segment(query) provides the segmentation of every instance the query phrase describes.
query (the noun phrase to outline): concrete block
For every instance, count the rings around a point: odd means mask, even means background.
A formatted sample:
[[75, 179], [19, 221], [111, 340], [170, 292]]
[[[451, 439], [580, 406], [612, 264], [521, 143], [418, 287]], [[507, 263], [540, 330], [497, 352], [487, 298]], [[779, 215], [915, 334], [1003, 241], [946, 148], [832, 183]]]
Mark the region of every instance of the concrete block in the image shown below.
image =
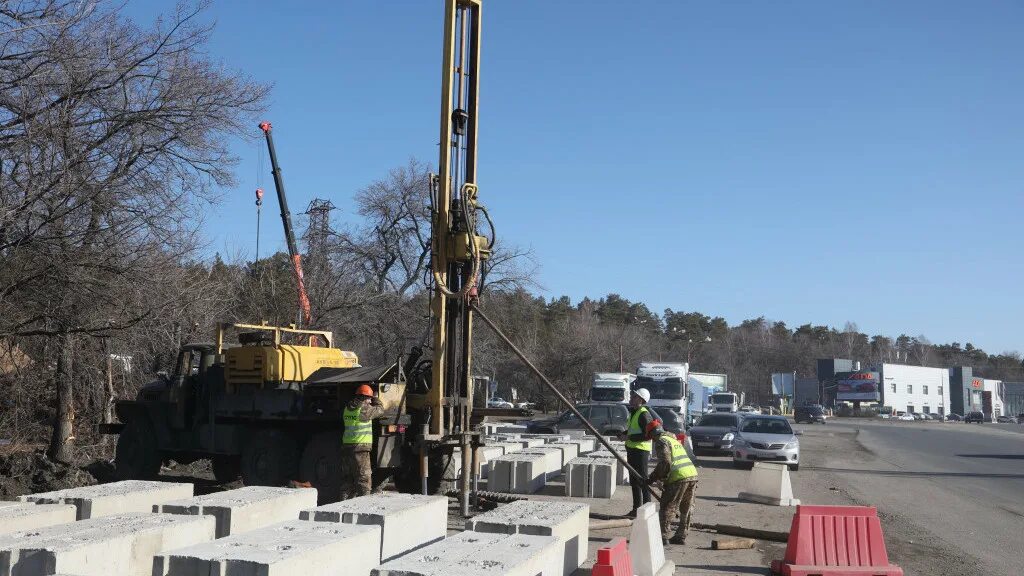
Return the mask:
[[369, 576], [371, 569], [379, 565], [377, 554], [367, 554], [366, 550], [380, 550], [381, 530], [380, 526], [358, 525], [293, 520], [205, 543], [169, 551], [154, 558], [152, 572], [153, 576], [269, 576], [273, 575], [334, 576], [341, 574], [357, 576]]
[[545, 445], [545, 447], [552, 447], [561, 449], [563, 453], [562, 462], [564, 468], [564, 465], [574, 458], [580, 455], [580, 444], [570, 441], [557, 441]]
[[479, 449], [480, 467], [480, 472], [481, 478], [486, 479], [488, 476], [490, 461], [493, 459], [504, 455], [506, 449], [502, 446], [487, 445]]
[[537, 454], [520, 452], [502, 456], [491, 461], [488, 482], [488, 490], [495, 492], [529, 494], [535, 493], [545, 486], [549, 456], [542, 453]]
[[563, 565], [559, 542], [556, 537], [519, 534], [512, 535], [484, 533], [468, 531], [461, 533], [382, 565], [371, 571], [372, 576], [553, 576], [561, 574]]
[[49, 526], [75, 522], [77, 513], [75, 506], [60, 504], [37, 504], [21, 502], [1, 502], [0, 507], [0, 535]]
[[561, 474], [563, 463], [563, 453], [561, 449], [544, 446], [527, 448], [516, 454], [537, 454], [545, 456], [544, 462], [545, 474], [546, 479], [555, 477]]
[[545, 443], [549, 443], [561, 441], [566, 441], [570, 439], [569, 435], [565, 434], [521, 434], [520, 436], [523, 438], [538, 438], [544, 440]]
[[523, 449], [522, 443], [517, 441], [505, 441], [486, 439], [485, 442], [485, 446], [490, 447], [501, 447], [504, 454], [507, 454], [519, 451]]
[[578, 438], [587, 436], [589, 431], [584, 429], [571, 429], [564, 432], [571, 438]]
[[290, 520], [298, 520], [300, 511], [317, 506], [317, 490], [312, 488], [301, 488], [297, 489], [276, 487], [248, 486], [242, 488], [154, 505], [152, 511], [173, 514], [209, 515], [216, 519], [216, 537], [221, 538], [268, 526]]
[[615, 473], [617, 464], [612, 460], [600, 458], [592, 458], [588, 456], [582, 456], [574, 459], [565, 466], [565, 483], [566, 495], [570, 497], [605, 498], [611, 498], [615, 491], [617, 484]]
[[650, 502], [637, 509], [637, 514], [632, 525], [629, 540], [629, 551], [636, 576], [655, 576], [661, 574], [673, 574], [675, 565], [666, 560], [658, 516], [654, 503]]
[[521, 534], [558, 537], [562, 561], [561, 576], [570, 576], [586, 561], [589, 538], [589, 506], [581, 503], [519, 500], [502, 506], [468, 520], [465, 529], [477, 532], [504, 534]]
[[[603, 450], [599, 450], [586, 455], [590, 457], [604, 459], [615, 463], [615, 477], [619, 485], [629, 485], [629, 475], [628, 471], [622, 463], [610, 452]], [[625, 457], [624, 451], [621, 456]]]
[[108, 483], [29, 495], [19, 497], [19, 501], [54, 504], [70, 504], [77, 507], [77, 520], [82, 520], [111, 515], [135, 512], [151, 512], [154, 505], [162, 504], [166, 502], [193, 497], [193, 485], [189, 483], [181, 483], [133, 480]]
[[146, 512], [107, 516], [0, 536], [0, 576], [40, 576], [64, 571], [84, 576], [149, 576], [152, 572], [154, 556], [168, 550], [214, 540], [215, 522], [212, 517], [156, 514]]
[[787, 464], [780, 464], [765, 462], [756, 462], [748, 477], [747, 489], [739, 493], [739, 498], [776, 506], [795, 506], [800, 504], [800, 500], [794, 497], [788, 468]]
[[381, 542], [379, 547], [378, 562], [385, 562], [408, 552], [445, 538], [447, 531], [447, 498], [442, 496], [427, 496], [388, 492], [355, 498], [302, 511], [299, 518], [309, 521], [381, 526]]
[[[582, 437], [578, 437], [570, 438], [570, 441], [579, 444], [579, 454], [585, 454], [600, 448], [604, 447], [599, 444], [595, 438], [591, 436], [584, 436]], [[625, 448], [623, 443], [622, 448], [623, 453]]]
[[519, 434], [527, 432], [527, 426], [523, 425], [509, 424], [501, 424], [495, 428], [495, 433], [500, 434]]

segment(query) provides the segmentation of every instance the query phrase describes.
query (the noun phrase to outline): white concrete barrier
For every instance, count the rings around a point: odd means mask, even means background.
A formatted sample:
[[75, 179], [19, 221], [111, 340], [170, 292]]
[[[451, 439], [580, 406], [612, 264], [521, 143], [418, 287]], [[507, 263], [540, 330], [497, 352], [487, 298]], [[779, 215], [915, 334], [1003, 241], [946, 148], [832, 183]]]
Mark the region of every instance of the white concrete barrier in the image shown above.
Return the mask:
[[298, 520], [300, 511], [317, 506], [317, 490], [313, 488], [290, 488], [255, 486], [247, 486], [237, 489], [154, 505], [152, 511], [174, 514], [209, 515], [216, 519], [216, 537], [221, 538], [291, 520]]
[[748, 476], [747, 489], [739, 493], [739, 498], [776, 506], [795, 506], [800, 504], [800, 500], [794, 497], [787, 464], [782, 464], [763, 462], [756, 462]]
[[[615, 467], [615, 477], [619, 485], [630, 485], [628, 469], [611, 453], [605, 450], [597, 450], [586, 455], [593, 458], [604, 459], [614, 463]], [[623, 452], [621, 454], [625, 459], [625, 453]]]
[[0, 502], [0, 535], [49, 526], [75, 522], [77, 514], [76, 507], [72, 505], [56, 504], [38, 504], [22, 502]]
[[580, 446], [578, 443], [570, 441], [557, 441], [545, 445], [545, 447], [552, 448], [557, 448], [563, 451], [562, 464], [563, 466], [574, 458], [580, 455]]
[[380, 549], [381, 530], [379, 526], [342, 524], [293, 520], [209, 542], [169, 551], [154, 558], [152, 576], [270, 576], [276, 574], [302, 576], [369, 576], [371, 569], [379, 565], [379, 556], [365, 552]]
[[117, 514], [136, 512], [151, 512], [154, 505], [176, 500], [193, 497], [193, 485], [189, 483], [181, 483], [131, 480], [118, 482], [88, 486], [43, 493], [20, 496], [19, 500], [25, 502], [74, 505], [77, 509], [77, 519], [82, 520]]
[[662, 539], [658, 514], [654, 503], [650, 502], [637, 509], [637, 514], [632, 525], [629, 540], [629, 550], [636, 576], [660, 576], [673, 574], [675, 569], [674, 563], [666, 559]]
[[215, 522], [213, 517], [154, 514], [146, 512], [107, 516], [0, 536], [0, 576], [41, 576], [64, 571], [82, 576], [149, 576], [152, 572], [154, 556], [168, 550], [214, 540]]
[[554, 442], [562, 441], [566, 441], [570, 439], [569, 434], [521, 434], [520, 436], [523, 438], [535, 438], [542, 439], [547, 444]]
[[480, 532], [502, 534], [523, 534], [545, 536], [552, 536], [558, 538], [563, 566], [559, 576], [570, 576], [585, 562], [588, 550], [589, 532], [589, 506], [581, 503], [519, 500], [499, 507], [495, 509], [467, 520], [465, 529]]
[[492, 534], [468, 531], [456, 535], [384, 564], [371, 571], [372, 576], [555, 576], [562, 573], [562, 558], [558, 538], [551, 536]]
[[479, 449], [480, 469], [480, 477], [484, 479], [488, 478], [490, 461], [495, 458], [503, 456], [505, 452], [505, 448], [502, 446], [487, 445]]
[[447, 533], [447, 498], [442, 496], [425, 496], [389, 492], [364, 496], [303, 511], [299, 514], [301, 519], [309, 521], [381, 526], [381, 541], [378, 551], [378, 562], [384, 562], [444, 538]]
[[495, 492], [529, 494], [534, 493], [545, 487], [549, 456], [542, 453], [535, 454], [519, 452], [502, 456], [491, 461], [488, 480], [488, 490]]

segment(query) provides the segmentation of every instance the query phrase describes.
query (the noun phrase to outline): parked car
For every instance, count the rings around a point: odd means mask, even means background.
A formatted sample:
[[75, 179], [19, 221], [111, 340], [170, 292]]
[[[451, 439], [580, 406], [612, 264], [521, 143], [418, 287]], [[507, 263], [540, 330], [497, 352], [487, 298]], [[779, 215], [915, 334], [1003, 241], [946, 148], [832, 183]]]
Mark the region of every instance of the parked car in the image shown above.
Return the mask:
[[827, 417], [822, 407], [814, 405], [796, 407], [794, 413], [794, 419], [796, 423], [800, 423], [804, 422], [812, 424], [816, 422], [826, 423]]
[[651, 412], [653, 417], [661, 420], [663, 429], [674, 434], [678, 437], [686, 432], [682, 417], [676, 412], [670, 408], [666, 407], [654, 407], [648, 406], [648, 410]]
[[959, 422], [963, 421], [964, 417], [960, 415], [955, 413], [951, 413], [946, 415], [946, 420], [949, 421], [954, 421]]
[[895, 419], [899, 420], [900, 421], [914, 421], [915, 417], [911, 414], [909, 414], [904, 413], [896, 416]]
[[786, 463], [792, 471], [798, 470], [800, 451], [798, 436], [801, 432], [793, 430], [787, 418], [780, 416], [751, 415], [742, 418], [739, 430], [733, 440], [733, 463], [736, 468], [752, 468], [754, 461], [768, 461]]
[[912, 419], [918, 421], [922, 421], [926, 419], [921, 413], [911, 413]]
[[739, 413], [757, 414], [761, 414], [761, 410], [756, 407], [748, 405], [739, 407]]
[[1016, 421], [1015, 419], [1009, 416], [1001, 415], [997, 417], [997, 423], [1015, 423]]
[[942, 415], [935, 413], [929, 413], [928, 415], [931, 420], [938, 421], [944, 421], [944, 417]]
[[493, 397], [488, 403], [488, 408], [514, 408], [513, 404], [499, 397]]
[[964, 423], [983, 423], [986, 421], [985, 417], [983, 413], [979, 411], [973, 411], [966, 414], [964, 418]]
[[[625, 433], [628, 425], [629, 411], [625, 404], [610, 402], [604, 403], [592, 402], [576, 404], [576, 409], [586, 418], [604, 435], [614, 435]], [[531, 433], [559, 433], [564, 430], [586, 428], [580, 419], [571, 411], [567, 410], [558, 416], [526, 422], [527, 431]]]
[[733, 442], [735, 435], [744, 416], [739, 413], [712, 413], [703, 415], [697, 423], [688, 430], [693, 447], [694, 455], [698, 456], [712, 453], [731, 452], [733, 448]]

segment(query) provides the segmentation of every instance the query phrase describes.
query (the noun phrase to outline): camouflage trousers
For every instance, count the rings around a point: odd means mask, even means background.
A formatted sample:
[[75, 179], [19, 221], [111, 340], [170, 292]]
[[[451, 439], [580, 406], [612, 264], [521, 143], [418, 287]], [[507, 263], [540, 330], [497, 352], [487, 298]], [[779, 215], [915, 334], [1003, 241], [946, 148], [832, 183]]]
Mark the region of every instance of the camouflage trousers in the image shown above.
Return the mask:
[[690, 525], [691, 515], [697, 484], [697, 479], [684, 480], [664, 485], [659, 513], [662, 537], [667, 539], [673, 536], [671, 526], [672, 521], [678, 517], [678, 525], [674, 535], [680, 538], [685, 538]]
[[350, 445], [342, 448], [340, 494], [341, 500], [370, 494], [372, 489], [372, 476], [371, 455], [368, 450], [355, 448]]

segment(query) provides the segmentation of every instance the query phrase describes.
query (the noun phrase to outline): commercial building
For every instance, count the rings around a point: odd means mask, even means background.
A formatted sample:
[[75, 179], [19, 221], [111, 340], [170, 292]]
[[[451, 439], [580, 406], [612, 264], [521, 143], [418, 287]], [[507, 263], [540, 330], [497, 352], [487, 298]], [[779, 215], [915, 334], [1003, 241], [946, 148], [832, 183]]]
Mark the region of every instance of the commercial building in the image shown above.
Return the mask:
[[864, 406], [878, 407], [881, 412], [935, 413], [942, 415], [951, 413], [962, 414], [972, 411], [981, 411], [991, 418], [1014, 412], [1007, 406], [1009, 389], [1014, 391], [1014, 400], [1020, 404], [1020, 409], [1024, 410], [1024, 383], [1018, 385], [975, 376], [971, 367], [937, 368], [884, 363], [861, 370], [858, 362], [841, 359], [818, 360], [818, 380], [824, 403], [831, 406], [838, 404], [852, 404], [856, 410]]
[[1003, 398], [1005, 414], [1009, 416], [1016, 416], [1024, 414], [1024, 382], [1003, 382]]

